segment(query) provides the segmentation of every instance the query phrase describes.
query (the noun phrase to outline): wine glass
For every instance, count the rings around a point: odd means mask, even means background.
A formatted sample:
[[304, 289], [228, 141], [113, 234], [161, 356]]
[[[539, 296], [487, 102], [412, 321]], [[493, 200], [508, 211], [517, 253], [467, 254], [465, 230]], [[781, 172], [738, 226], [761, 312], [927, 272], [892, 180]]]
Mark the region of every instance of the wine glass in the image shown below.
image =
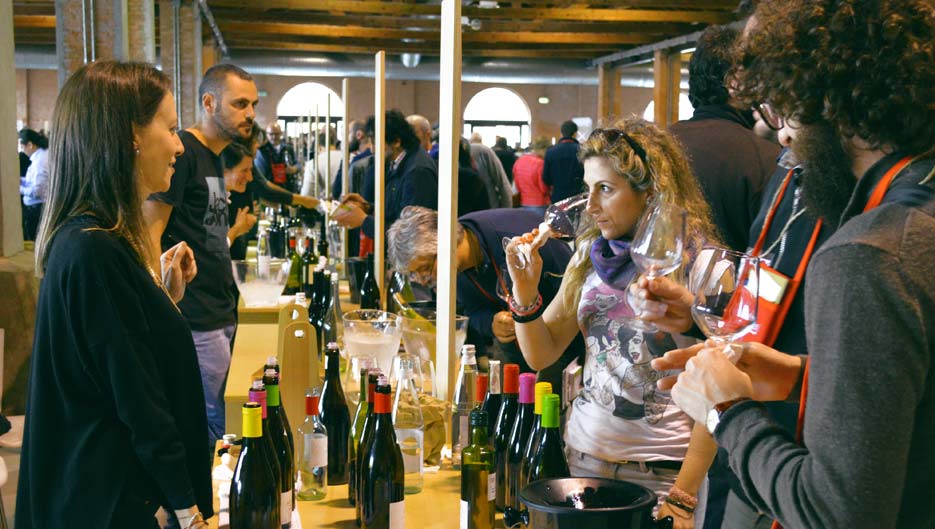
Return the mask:
[[[692, 317], [704, 334], [727, 346], [754, 328], [756, 324], [758, 305], [760, 259], [755, 256], [722, 248], [705, 248], [698, 256], [692, 270], [694, 301], [691, 308]], [[731, 360], [736, 360], [731, 348], [726, 346], [725, 352]]]
[[[679, 206], [666, 203], [661, 200], [655, 200], [645, 210], [639, 223], [630, 247], [630, 256], [640, 272], [650, 280], [657, 277], [666, 275], [677, 269], [681, 265], [683, 257], [686, 220], [686, 211]], [[629, 323], [631, 328], [647, 332], [658, 332], [658, 326], [634, 317]]]
[[[548, 230], [550, 237], [565, 241], [573, 241], [578, 232], [580, 220], [587, 207], [588, 199], [588, 193], [583, 193], [564, 199], [551, 205], [547, 208], [543, 223], [539, 227], [540, 232]], [[524, 269], [529, 262], [528, 246], [517, 245], [513, 251], [517, 257], [518, 269]], [[508, 246], [511, 241], [511, 237], [503, 237], [502, 242], [505, 251], [509, 251]]]

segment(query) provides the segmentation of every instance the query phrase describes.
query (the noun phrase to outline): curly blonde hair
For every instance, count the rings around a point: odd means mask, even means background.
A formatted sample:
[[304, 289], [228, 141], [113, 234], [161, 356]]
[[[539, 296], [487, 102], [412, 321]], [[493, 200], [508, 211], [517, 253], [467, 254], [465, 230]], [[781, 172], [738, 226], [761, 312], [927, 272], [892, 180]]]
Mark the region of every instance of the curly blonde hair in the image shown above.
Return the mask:
[[[687, 214], [687, 230], [686, 253], [693, 257], [705, 243], [718, 243], [719, 239], [708, 204], [682, 150], [681, 146], [676, 139], [653, 124], [638, 118], [625, 118], [614, 123], [612, 130], [625, 134], [643, 153], [637, 153], [631, 144], [620, 136], [610, 142], [608, 134], [592, 133], [579, 149], [578, 158], [582, 163], [591, 158], [601, 158], [608, 161], [618, 175], [627, 180], [634, 191], [647, 191], [650, 197], [681, 207]], [[588, 219], [588, 224], [577, 239], [577, 249], [573, 264], [567, 273], [563, 303], [566, 310], [573, 314], [580, 300], [581, 288], [592, 268], [590, 257], [591, 246], [600, 234], [599, 229]]]

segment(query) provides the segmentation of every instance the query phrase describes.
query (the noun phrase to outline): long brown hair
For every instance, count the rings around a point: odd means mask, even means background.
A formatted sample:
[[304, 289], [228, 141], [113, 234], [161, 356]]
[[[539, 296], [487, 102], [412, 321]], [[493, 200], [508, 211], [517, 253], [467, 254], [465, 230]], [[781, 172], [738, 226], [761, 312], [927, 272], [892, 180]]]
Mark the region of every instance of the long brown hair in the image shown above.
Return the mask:
[[73, 217], [87, 214], [95, 216], [103, 229], [114, 232], [128, 242], [143, 263], [149, 262], [149, 246], [141, 212], [141, 191], [139, 186], [134, 145], [134, 128], [148, 125], [153, 119], [162, 100], [168, 95], [171, 84], [167, 76], [150, 64], [129, 62], [99, 61], [82, 67], [68, 79], [58, 96], [53, 114], [50, 152], [48, 196], [39, 227], [36, 243], [36, 269], [39, 276], [43, 274], [54, 237], [63, 224]]
[[[622, 135], [592, 134], [580, 147], [578, 157], [581, 162], [591, 158], [602, 158], [608, 161], [617, 175], [625, 179], [634, 191], [647, 191], [649, 196], [680, 207], [687, 212], [686, 240], [686, 251], [691, 258], [707, 242], [718, 242], [717, 231], [711, 219], [711, 212], [698, 183], [678, 142], [669, 134], [664, 132], [653, 124], [639, 118], [627, 118], [614, 123], [613, 129], [626, 135], [642, 152], [635, 151], [631, 143], [622, 139]], [[591, 246], [600, 234], [599, 230], [587, 216], [589, 224], [577, 238], [578, 249], [574, 258], [574, 263], [568, 272], [563, 302], [566, 309], [573, 315], [580, 299], [581, 288], [592, 268], [590, 257]]]

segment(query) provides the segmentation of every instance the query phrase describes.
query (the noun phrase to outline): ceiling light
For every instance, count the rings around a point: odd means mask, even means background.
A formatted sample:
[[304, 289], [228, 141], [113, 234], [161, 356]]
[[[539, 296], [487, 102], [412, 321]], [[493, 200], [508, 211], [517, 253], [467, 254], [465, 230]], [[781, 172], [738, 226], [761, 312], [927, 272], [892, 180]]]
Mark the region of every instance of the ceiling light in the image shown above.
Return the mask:
[[538, 103], [541, 104], [545, 105], [550, 103], [550, 98], [546, 96], [540, 96], [538, 99]]

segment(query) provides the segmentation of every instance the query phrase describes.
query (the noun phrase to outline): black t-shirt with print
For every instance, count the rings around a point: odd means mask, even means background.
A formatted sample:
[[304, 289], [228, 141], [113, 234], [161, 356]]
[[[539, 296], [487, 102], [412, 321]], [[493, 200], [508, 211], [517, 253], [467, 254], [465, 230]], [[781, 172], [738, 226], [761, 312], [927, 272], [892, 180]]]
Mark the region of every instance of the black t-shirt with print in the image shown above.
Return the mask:
[[161, 241], [163, 251], [184, 240], [193, 249], [198, 269], [195, 279], [187, 286], [184, 299], [178, 304], [193, 330], [205, 331], [218, 329], [235, 323], [236, 299], [227, 237], [229, 211], [220, 158], [188, 131], [178, 133], [186, 151], [177, 160], [169, 191], [152, 195], [149, 199], [161, 201], [174, 207]]

